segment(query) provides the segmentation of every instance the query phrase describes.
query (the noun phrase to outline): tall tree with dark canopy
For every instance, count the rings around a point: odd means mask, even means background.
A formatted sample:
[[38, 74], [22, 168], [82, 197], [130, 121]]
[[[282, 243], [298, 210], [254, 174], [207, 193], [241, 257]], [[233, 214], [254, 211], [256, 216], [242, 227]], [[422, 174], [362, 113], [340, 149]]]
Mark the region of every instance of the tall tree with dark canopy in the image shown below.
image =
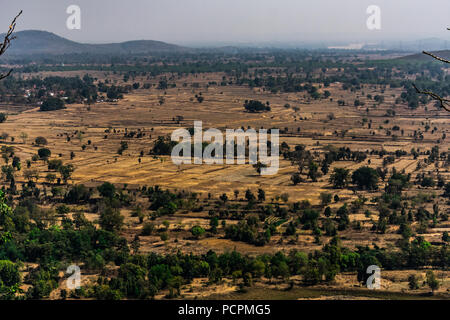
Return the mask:
[[376, 170], [372, 168], [368, 167], [365, 166], [358, 169], [353, 173], [352, 178], [352, 182], [360, 189], [375, 190], [378, 188], [377, 184], [379, 180], [379, 176]]

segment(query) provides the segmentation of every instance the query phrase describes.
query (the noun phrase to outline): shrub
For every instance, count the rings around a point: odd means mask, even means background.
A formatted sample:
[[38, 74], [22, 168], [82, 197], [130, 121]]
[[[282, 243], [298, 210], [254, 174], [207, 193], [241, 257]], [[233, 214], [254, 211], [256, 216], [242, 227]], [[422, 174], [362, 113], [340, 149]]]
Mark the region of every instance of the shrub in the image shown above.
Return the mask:
[[155, 229], [155, 225], [153, 223], [149, 222], [147, 223], [145, 223], [142, 230], [142, 234], [143, 236], [147, 236], [151, 235], [154, 231]]
[[40, 159], [48, 159], [51, 155], [51, 151], [47, 148], [42, 148], [38, 150], [38, 155]]
[[35, 144], [38, 145], [47, 145], [48, 142], [47, 142], [46, 138], [45, 138], [41, 136], [37, 137], [35, 140]]
[[194, 226], [193, 228], [192, 226], [191, 232], [193, 236], [197, 239], [198, 239], [205, 233], [205, 229], [199, 226]]
[[13, 286], [20, 283], [21, 282], [21, 278], [18, 266], [14, 263], [8, 260], [0, 260], [0, 283], [6, 286]]

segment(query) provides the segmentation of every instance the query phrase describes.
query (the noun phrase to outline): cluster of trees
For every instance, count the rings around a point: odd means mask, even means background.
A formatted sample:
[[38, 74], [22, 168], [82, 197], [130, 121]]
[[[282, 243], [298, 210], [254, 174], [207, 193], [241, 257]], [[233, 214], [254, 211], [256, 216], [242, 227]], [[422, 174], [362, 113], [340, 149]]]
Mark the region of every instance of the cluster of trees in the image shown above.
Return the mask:
[[367, 159], [367, 155], [365, 152], [357, 151], [353, 151], [348, 147], [340, 147], [339, 149], [333, 146], [328, 146], [325, 148], [326, 152], [324, 155], [324, 161], [325, 161], [330, 165], [335, 161], [349, 161], [362, 162]]
[[[367, 154], [359, 151], [352, 151], [348, 148], [342, 147], [338, 149], [332, 146], [328, 146], [324, 149], [326, 150], [322, 158], [312, 154], [304, 145], [298, 145], [291, 151], [289, 146], [283, 142], [280, 149], [285, 159], [289, 159], [293, 165], [298, 166], [298, 171], [291, 176], [291, 180], [295, 186], [296, 185], [301, 182], [305, 181], [303, 177], [305, 168], [307, 171], [306, 176], [314, 182], [323, 175], [328, 174], [329, 168], [333, 162], [346, 160], [349, 161], [362, 162], [367, 158]], [[349, 181], [349, 172], [344, 169], [336, 168], [330, 178], [330, 182], [337, 188], [341, 188], [346, 187]], [[365, 178], [367, 173], [363, 172], [362, 177], [358, 174], [367, 169], [362, 169], [355, 173], [353, 181], [359, 187], [371, 189], [375, 187], [361, 180]]]
[[[26, 160], [26, 167], [23, 171], [23, 176], [26, 182], [22, 186], [21, 190], [18, 189], [16, 183], [16, 176], [22, 169], [23, 165], [20, 157], [16, 156], [15, 153], [14, 147], [10, 146], [2, 146], [1, 150], [1, 154], [6, 164], [1, 167], [2, 177], [9, 185], [9, 189], [4, 187], [1, 189], [12, 197], [17, 195], [21, 198], [25, 198], [32, 195], [39, 199], [42, 190], [38, 187], [37, 183], [40, 177], [39, 171], [32, 168], [32, 163], [35, 161], [41, 160], [47, 163], [49, 171], [45, 177], [46, 182], [51, 185], [55, 183], [59, 186], [63, 181], [65, 185], [71, 177], [75, 169], [75, 167], [71, 164], [65, 164], [59, 159], [49, 159], [51, 156], [51, 150], [45, 147], [39, 148], [37, 154], [33, 156], [31, 160]], [[37, 137], [35, 142], [39, 147], [47, 144], [45, 137]], [[44, 191], [44, 195], [47, 195], [45, 185], [43, 185], [42, 191]], [[54, 195], [60, 193], [52, 189], [54, 191]], [[12, 159], [12, 163], [9, 164], [10, 159]], [[58, 188], [54, 185], [53, 188]], [[56, 175], [58, 172], [59, 176]]]
[[350, 170], [343, 168], [334, 168], [333, 172], [330, 176], [329, 180], [333, 187], [337, 189], [347, 187], [351, 181], [358, 189], [365, 190], [377, 190], [380, 177], [379, 171], [367, 166], [363, 166], [356, 170], [350, 176]]
[[114, 85], [108, 86], [104, 83], [103, 82], [99, 82], [98, 87], [98, 91], [102, 93], [106, 93], [106, 97], [110, 100], [114, 100], [123, 99], [123, 95], [131, 91], [131, 87], [127, 86], [118, 86]]
[[83, 103], [91, 104], [96, 102], [100, 99], [107, 99], [111, 100], [122, 99], [124, 94], [128, 93], [135, 88], [131, 85], [108, 85], [108, 83], [100, 81], [95, 85], [96, 80], [87, 74], [83, 78], [77, 77], [59, 77], [55, 76], [43, 78], [43, 79], [36, 77], [25, 79], [18, 77], [9, 77], [0, 83], [0, 102], [28, 104], [34, 104], [41, 102], [41, 111], [50, 111], [64, 108], [64, 104]]
[[[9, 77], [0, 84], [0, 99], [4, 102], [16, 102], [34, 104], [40, 101], [45, 101], [50, 98], [59, 98], [64, 97], [67, 103], [79, 103], [84, 101], [95, 102], [98, 97], [98, 91], [97, 87], [94, 83], [94, 79], [86, 74], [83, 78], [77, 77], [59, 77], [55, 76], [43, 78], [43, 79], [36, 77], [25, 79], [18, 77]], [[19, 99], [21, 101], [15, 101]]]
[[159, 136], [157, 140], [155, 142], [150, 153], [150, 154], [157, 155], [171, 155], [173, 147], [177, 144], [175, 141], [171, 141], [170, 137], [167, 137]]
[[258, 218], [254, 217], [248, 217], [245, 221], [241, 221], [236, 225], [230, 225], [225, 228], [225, 238], [231, 239], [235, 241], [241, 241], [256, 245], [257, 246], [263, 246], [270, 241], [271, 235], [271, 229], [270, 225], [265, 225], [265, 230], [259, 231], [260, 228]]

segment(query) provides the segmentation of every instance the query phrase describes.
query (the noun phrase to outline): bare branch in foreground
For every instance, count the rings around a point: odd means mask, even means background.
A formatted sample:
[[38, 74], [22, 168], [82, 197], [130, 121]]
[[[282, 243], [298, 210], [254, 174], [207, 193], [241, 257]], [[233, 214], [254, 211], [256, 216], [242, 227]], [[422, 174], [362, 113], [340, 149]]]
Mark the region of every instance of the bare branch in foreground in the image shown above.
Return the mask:
[[440, 107], [444, 109], [449, 112], [450, 112], [450, 100], [443, 98], [436, 94], [432, 92], [425, 91], [419, 90], [415, 84], [413, 84], [413, 86], [418, 94], [422, 94], [430, 96], [432, 99], [440, 102]]
[[[11, 24], [10, 24], [8, 32], [6, 34], [2, 43], [0, 43], [0, 56], [4, 54], [9, 47], [11, 43], [11, 41], [15, 39], [13, 35], [16, 26], [16, 22], [18, 18], [22, 13], [23, 11], [21, 10], [18, 15], [14, 18]], [[0, 80], [1, 80], [7, 77], [11, 74], [12, 70], [12, 69], [6, 74], [0, 74]]]
[[[446, 99], [435, 93], [434, 92], [426, 91], [419, 90], [415, 84], [413, 84], [413, 86], [418, 94], [422, 94], [430, 96], [432, 99], [440, 102], [440, 107], [444, 109], [448, 112], [450, 112], [450, 100]], [[450, 60], [445, 59], [434, 54], [426, 51], [423, 51], [423, 53], [439, 61], [450, 64]], [[450, 27], [446, 29], [450, 31]]]
[[448, 60], [433, 54], [429, 52], [423, 51], [424, 54], [428, 55], [437, 60], [445, 63], [449, 63], [450, 65], [450, 60]]

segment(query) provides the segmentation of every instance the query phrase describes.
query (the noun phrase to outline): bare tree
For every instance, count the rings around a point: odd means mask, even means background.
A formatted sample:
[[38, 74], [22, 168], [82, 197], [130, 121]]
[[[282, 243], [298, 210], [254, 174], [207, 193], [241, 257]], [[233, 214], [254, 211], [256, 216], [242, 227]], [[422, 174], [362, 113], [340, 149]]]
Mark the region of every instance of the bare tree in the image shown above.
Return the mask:
[[[11, 24], [10, 24], [8, 32], [6, 34], [2, 43], [0, 43], [0, 56], [4, 54], [9, 47], [11, 43], [11, 41], [15, 39], [15, 35], [14, 37], [13, 34], [15, 30], [16, 25], [16, 21], [21, 14], [22, 14], [22, 10], [21, 10], [18, 15], [14, 18]], [[7, 77], [11, 74], [12, 70], [11, 68], [8, 73], [4, 74], [0, 74], [0, 80], [1, 80]]]
[[[416, 85], [414, 83], [413, 86], [418, 94], [422, 94], [430, 96], [433, 100], [439, 101], [440, 105], [440, 107], [444, 109], [448, 112], [450, 112], [450, 100], [443, 97], [435, 93], [430, 91], [426, 91], [418, 89]], [[433, 58], [434, 59], [444, 63], [450, 64], [450, 60], [445, 59], [432, 53], [423, 50], [423, 54], [425, 54]], [[450, 30], [450, 28], [447, 28], [447, 30]]]

